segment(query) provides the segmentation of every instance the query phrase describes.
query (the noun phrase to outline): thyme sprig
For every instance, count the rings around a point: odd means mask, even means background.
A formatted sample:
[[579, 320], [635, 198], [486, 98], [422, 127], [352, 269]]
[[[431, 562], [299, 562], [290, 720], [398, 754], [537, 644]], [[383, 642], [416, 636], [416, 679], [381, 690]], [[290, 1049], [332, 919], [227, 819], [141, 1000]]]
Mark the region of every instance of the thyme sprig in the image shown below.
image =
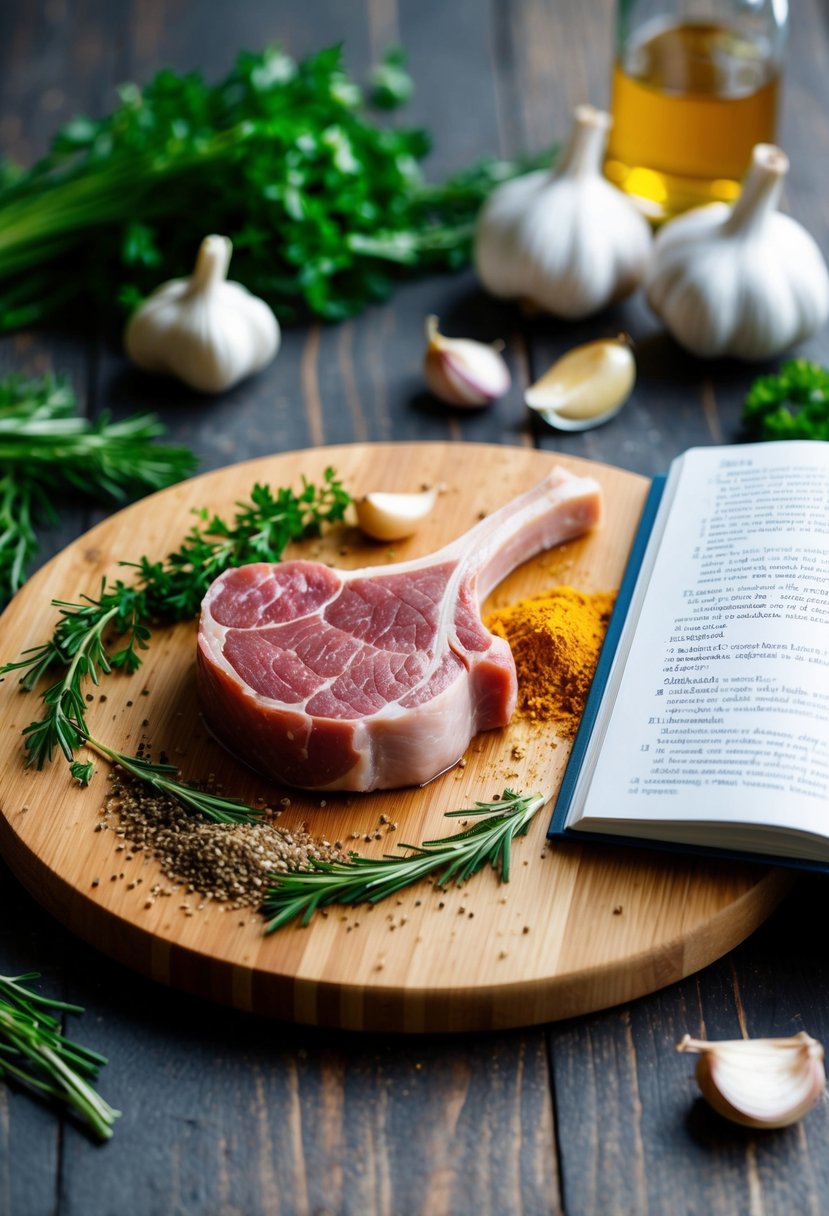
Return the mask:
[[370, 859], [353, 854], [349, 863], [311, 861], [311, 870], [291, 872], [272, 877], [261, 911], [268, 919], [265, 932], [270, 933], [299, 918], [307, 926], [317, 909], [333, 904], [377, 903], [433, 873], [440, 872], [434, 884], [440, 890], [452, 882], [461, 885], [488, 864], [498, 871], [502, 882], [509, 882], [512, 840], [526, 833], [533, 817], [547, 800], [542, 794], [524, 795], [505, 788], [501, 797], [490, 802], [475, 802], [473, 807], [446, 813], [448, 817], [482, 817], [474, 824], [453, 835], [424, 842], [418, 846], [401, 843], [398, 847], [410, 850], [409, 856], [387, 855], [379, 859]]
[[99, 1067], [107, 1063], [106, 1057], [65, 1037], [55, 1012], [82, 1014], [81, 1007], [43, 996], [26, 986], [28, 981], [39, 978], [39, 973], [33, 972], [14, 977], [0, 976], [0, 1077], [12, 1079], [39, 1095], [61, 1101], [77, 1112], [100, 1139], [112, 1137], [114, 1121], [121, 1114], [102, 1099], [90, 1083], [97, 1078]]
[[25, 651], [19, 659], [0, 666], [0, 677], [21, 670], [21, 689], [28, 692], [52, 669], [63, 669], [58, 679], [42, 692], [43, 713], [23, 730], [27, 763], [41, 769], [58, 748], [69, 761], [88, 734], [83, 686], [88, 679], [95, 685], [114, 668], [134, 673], [142, 663], [140, 652], [147, 649], [153, 626], [193, 618], [210, 583], [224, 570], [255, 561], [280, 561], [289, 543], [317, 535], [325, 524], [342, 520], [351, 498], [329, 466], [319, 487], [304, 479], [301, 492], [255, 484], [249, 502], [239, 503], [232, 524], [204, 510], [196, 512], [199, 522], [193, 525], [179, 548], [159, 562], [145, 557], [120, 565], [135, 571], [134, 581], [105, 580], [97, 597], [82, 596], [80, 602], [53, 600], [61, 615], [49, 640]]
[[[192, 786], [181, 781], [177, 767], [165, 762], [155, 762], [145, 756], [131, 756], [111, 748], [93, 737], [87, 735], [83, 740], [84, 745], [118, 765], [135, 778], [150, 785], [156, 790], [173, 798], [187, 809], [198, 812], [211, 821], [223, 824], [254, 823], [261, 822], [262, 812], [258, 811], [241, 801]], [[93, 774], [93, 762], [74, 761], [70, 766], [71, 775], [83, 785], [88, 784]]]

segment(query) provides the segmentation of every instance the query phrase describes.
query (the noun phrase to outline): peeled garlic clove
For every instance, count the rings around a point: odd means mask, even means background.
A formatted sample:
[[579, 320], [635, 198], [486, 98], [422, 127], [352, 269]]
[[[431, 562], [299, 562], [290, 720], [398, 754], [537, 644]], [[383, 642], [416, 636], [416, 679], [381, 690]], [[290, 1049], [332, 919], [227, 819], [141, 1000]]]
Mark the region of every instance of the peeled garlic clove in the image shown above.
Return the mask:
[[488, 404], [505, 394], [510, 387], [511, 377], [506, 362], [495, 347], [473, 340], [447, 338], [438, 331], [438, 317], [430, 315], [426, 322], [427, 348], [424, 359], [424, 377], [431, 392], [447, 404], [470, 407]]
[[364, 533], [373, 539], [387, 542], [405, 539], [416, 532], [420, 524], [432, 510], [437, 500], [437, 488], [417, 493], [372, 492], [355, 502], [355, 507], [359, 526]]
[[807, 1113], [823, 1094], [825, 1087], [824, 1052], [821, 1044], [803, 1031], [793, 1037], [709, 1042], [685, 1037], [677, 1046], [677, 1051], [700, 1053], [696, 1074], [701, 1093], [718, 1113], [735, 1122], [753, 1128], [781, 1128], [794, 1123]]
[[554, 363], [545, 374], [525, 391], [525, 403], [540, 414], [549, 424], [562, 430], [582, 430], [597, 426], [615, 416], [630, 396], [636, 377], [636, 365], [630, 341], [624, 334], [615, 339], [597, 340], [573, 348]]

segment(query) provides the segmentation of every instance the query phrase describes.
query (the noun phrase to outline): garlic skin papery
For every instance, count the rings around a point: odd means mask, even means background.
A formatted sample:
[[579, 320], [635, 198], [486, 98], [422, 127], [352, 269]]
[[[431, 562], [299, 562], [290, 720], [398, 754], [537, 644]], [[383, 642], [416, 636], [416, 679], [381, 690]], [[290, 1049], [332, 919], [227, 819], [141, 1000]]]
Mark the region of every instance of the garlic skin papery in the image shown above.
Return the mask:
[[474, 340], [447, 338], [439, 332], [437, 316], [429, 316], [426, 321], [427, 346], [423, 366], [424, 378], [430, 391], [442, 401], [456, 406], [475, 407], [488, 404], [504, 395], [510, 388], [511, 378], [508, 366], [497, 348]]
[[677, 1051], [700, 1053], [696, 1073], [700, 1090], [713, 1108], [727, 1119], [752, 1128], [781, 1128], [796, 1122], [812, 1108], [825, 1092], [824, 1052], [820, 1043], [804, 1032], [791, 1037], [707, 1042], [686, 1036], [676, 1047]]
[[614, 339], [597, 340], [574, 347], [562, 356], [534, 383], [525, 390], [524, 399], [528, 407], [536, 411], [550, 425], [564, 431], [586, 430], [608, 421], [618, 413], [632, 392], [636, 377], [636, 364], [630, 339], [624, 334]]
[[437, 500], [438, 492], [436, 488], [416, 493], [372, 492], [355, 501], [355, 509], [360, 529], [372, 539], [389, 542], [408, 538], [416, 532], [420, 524], [433, 509]]
[[720, 202], [693, 210], [667, 223], [656, 237], [652, 265], [646, 281], [647, 301], [680, 344], [699, 357], [730, 356], [748, 360], [771, 358], [815, 333], [829, 317], [829, 274], [819, 247], [806, 230], [793, 219], [775, 211], [790, 162], [783, 152], [773, 145], [761, 144], [754, 147], [752, 163], [734, 208]]
[[646, 274], [652, 243], [650, 228], [631, 200], [602, 176], [602, 161], [612, 119], [608, 114], [583, 104], [574, 110], [574, 126], [568, 147], [555, 171], [536, 171], [500, 185], [485, 203], [476, 226], [474, 259], [478, 274], [486, 290], [499, 297], [522, 299], [559, 318], [575, 319], [589, 316], [635, 290]]
[[280, 342], [280, 327], [270, 307], [238, 283], [226, 280], [233, 245], [227, 237], [211, 234], [202, 241], [193, 273], [189, 278], [168, 281], [155, 289], [129, 320], [123, 340], [129, 358], [145, 371], [173, 375], [193, 388], [206, 393], [219, 393], [266, 366], [276, 355]]

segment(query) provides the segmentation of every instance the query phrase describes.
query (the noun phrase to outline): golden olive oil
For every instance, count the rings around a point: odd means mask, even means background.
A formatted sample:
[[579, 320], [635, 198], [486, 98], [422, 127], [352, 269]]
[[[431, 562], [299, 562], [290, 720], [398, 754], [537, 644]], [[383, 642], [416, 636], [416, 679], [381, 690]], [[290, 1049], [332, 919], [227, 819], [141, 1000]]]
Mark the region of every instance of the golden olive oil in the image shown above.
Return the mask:
[[679, 24], [647, 33], [614, 69], [612, 109], [614, 120], [605, 168], [608, 178], [637, 199], [646, 214], [659, 220], [695, 205], [718, 200], [729, 201], [736, 198], [755, 143], [774, 141], [779, 83], [778, 68], [756, 45], [723, 26], [712, 24]]

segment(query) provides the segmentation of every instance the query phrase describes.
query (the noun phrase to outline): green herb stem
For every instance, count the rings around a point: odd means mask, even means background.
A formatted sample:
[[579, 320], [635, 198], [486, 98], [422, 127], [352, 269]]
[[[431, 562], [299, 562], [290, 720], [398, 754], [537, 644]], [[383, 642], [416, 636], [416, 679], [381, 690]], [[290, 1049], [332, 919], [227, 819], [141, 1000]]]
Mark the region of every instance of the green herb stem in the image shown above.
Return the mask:
[[435, 885], [442, 889], [451, 882], [462, 884], [488, 864], [498, 871], [503, 882], [509, 882], [511, 845], [515, 837], [525, 834], [533, 817], [547, 800], [541, 793], [527, 796], [506, 789], [500, 799], [489, 802], [476, 802], [473, 807], [448, 813], [452, 817], [480, 817], [475, 824], [454, 835], [425, 842], [418, 846], [401, 843], [400, 848], [412, 850], [408, 856], [388, 855], [376, 860], [353, 854], [350, 863], [312, 861], [312, 870], [291, 872], [272, 877], [261, 912], [269, 919], [265, 931], [270, 933], [299, 918], [305, 926], [319, 908], [334, 904], [376, 903], [434, 873], [439, 873]]
[[[127, 755], [110, 747], [89, 735], [84, 735], [83, 744], [125, 770], [133, 777], [151, 786], [158, 791], [171, 797], [187, 809], [201, 814], [213, 822], [227, 824], [261, 822], [263, 814], [239, 800], [226, 797], [188, 785], [180, 781], [177, 767], [166, 763], [154, 762], [144, 757]], [[91, 776], [91, 766], [75, 762], [72, 766], [72, 775], [83, 784], [87, 784]]]
[[66, 252], [87, 229], [100, 227], [124, 220], [126, 207], [142, 208], [148, 216], [165, 209], [164, 187], [196, 170], [207, 173], [229, 157], [250, 132], [249, 124], [241, 124], [238, 128], [219, 133], [212, 139], [199, 143], [195, 150], [184, 154], [172, 145], [161, 154], [126, 159], [121, 163], [104, 162], [83, 170], [78, 166], [74, 177], [33, 180], [33, 190], [25, 193], [19, 184], [8, 192], [12, 197], [4, 203], [0, 193], [0, 275], [10, 275], [37, 264]]
[[26, 986], [26, 982], [40, 977], [35, 972], [15, 977], [0, 976], [0, 1077], [9, 1077], [39, 1095], [61, 1101], [78, 1113], [101, 1140], [112, 1137], [114, 1122], [120, 1113], [103, 1100], [90, 1083], [97, 1077], [98, 1069], [108, 1061], [100, 1054], [73, 1041], [63, 1034], [55, 1012], [84, 1013], [81, 1007], [45, 997]]
[[[104, 631], [118, 613], [118, 607], [114, 606], [100, 616], [86, 632], [77, 636], [77, 646], [68, 658], [68, 665], [63, 678], [50, 686], [43, 694], [43, 700], [48, 712], [40, 720], [30, 723], [23, 731], [29, 762], [41, 767], [44, 760], [50, 760], [56, 748], [60, 748], [66, 758], [70, 761], [86, 735], [85, 705], [82, 690], [83, 681], [88, 678], [97, 686], [101, 672], [109, 672], [111, 667], [103, 642]], [[41, 672], [44, 661], [51, 663], [53, 654], [50, 646], [39, 664], [30, 667], [29, 674], [23, 682], [25, 688], [33, 683], [32, 671]], [[13, 669], [21, 664], [8, 665]]]
[[94, 421], [78, 415], [75, 395], [66, 383], [49, 375], [32, 381], [11, 374], [0, 381], [0, 608], [24, 582], [26, 567], [38, 550], [37, 526], [56, 521], [55, 502], [58, 495], [69, 494], [99, 501], [118, 502], [164, 487], [189, 475], [197, 464], [189, 449], [156, 443], [165, 428], [155, 416], [145, 414], [114, 421], [105, 413]]

